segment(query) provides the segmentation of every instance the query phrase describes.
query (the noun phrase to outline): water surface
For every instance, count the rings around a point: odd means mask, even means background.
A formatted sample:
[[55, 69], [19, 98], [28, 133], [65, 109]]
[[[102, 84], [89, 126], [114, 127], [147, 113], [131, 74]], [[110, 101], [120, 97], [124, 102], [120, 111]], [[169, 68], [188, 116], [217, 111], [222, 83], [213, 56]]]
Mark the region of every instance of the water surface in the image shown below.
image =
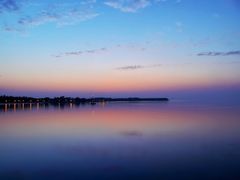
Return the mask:
[[130, 179], [240, 179], [240, 106], [235, 105], [203, 104], [185, 102], [149, 103], [101, 103], [94, 106], [87, 105], [83, 106], [68, 105], [55, 107], [42, 105], [2, 105], [0, 113], [0, 179], [50, 179]]

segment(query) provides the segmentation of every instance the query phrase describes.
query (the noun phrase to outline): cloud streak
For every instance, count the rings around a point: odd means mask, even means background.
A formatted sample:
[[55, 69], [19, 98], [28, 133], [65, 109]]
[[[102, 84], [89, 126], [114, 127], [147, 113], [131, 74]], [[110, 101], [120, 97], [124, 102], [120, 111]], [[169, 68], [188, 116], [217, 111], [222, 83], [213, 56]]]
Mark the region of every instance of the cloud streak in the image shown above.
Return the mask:
[[135, 70], [147, 68], [154, 68], [162, 66], [161, 64], [155, 64], [151, 65], [145, 65], [147, 66], [139, 65], [131, 65], [127, 66], [117, 67], [116, 70], [121, 70], [125, 71], [128, 70], [126, 71], [131, 70]]
[[108, 6], [113, 8], [118, 9], [123, 12], [134, 13], [138, 10], [141, 9], [142, 9], [150, 5], [151, 4], [150, 0], [107, 0], [109, 1], [105, 1], [104, 4]]
[[108, 50], [106, 49], [108, 48], [103, 47], [103, 48], [96, 49], [92, 49], [81, 51], [83, 50], [76, 51], [66, 52], [61, 54], [55, 55], [54, 56], [54, 57], [59, 58], [66, 56], [79, 56], [87, 54], [93, 54], [100, 53]]
[[[1, 30], [8, 32], [24, 31], [26, 28], [38, 26], [50, 23], [56, 24], [59, 28], [61, 26], [72, 25], [95, 18], [100, 15], [93, 10], [93, 6], [96, 2], [96, 0], [87, 0], [74, 3], [45, 3], [41, 2], [37, 3], [34, 3], [30, 1], [21, 0], [17, 1], [13, 0], [0, 0], [0, 16], [3, 12], [6, 13], [10, 13], [14, 11], [20, 10], [18, 14], [14, 18], [10, 24], [7, 19], [3, 21]], [[27, 10], [32, 8], [32, 11]]]
[[236, 50], [238, 51], [234, 51], [220, 52], [216, 52], [212, 51], [199, 53], [198, 52], [197, 56], [227, 56], [240, 55], [240, 50]]
[[34, 17], [26, 16], [18, 20], [18, 24], [24, 26], [36, 26], [41, 25], [47, 23], [55, 23], [59, 26], [71, 25], [75, 24], [79, 22], [86, 21], [94, 18], [98, 16], [100, 14], [88, 12], [84, 12], [78, 11], [73, 9], [69, 11], [61, 13], [51, 12], [46, 12], [44, 11], [42, 12], [38, 15]]
[[46, 5], [42, 4], [39, 5], [37, 13], [32, 15], [23, 17], [18, 20], [18, 24], [23, 25], [30, 25], [35, 26], [47, 23], [55, 23], [59, 26], [76, 24], [76, 23], [92, 19], [98, 16], [99, 14], [95, 12], [93, 12], [89, 6], [97, 1], [91, 1], [87, 0], [89, 1], [83, 1], [80, 3], [61, 3]]
[[193, 64], [189, 62], [184, 62], [186, 63], [182, 62], [184, 63], [180, 63], [166, 64], [159, 64], [143, 65], [131, 65], [119, 67], [115, 68], [115, 70], [127, 71], [136, 70], [148, 68], [152, 68], [165, 67], [170, 67], [177, 66], [175, 67], [188, 66]]
[[135, 70], [144, 68], [144, 66], [138, 65], [131, 65], [127, 66], [124, 66], [116, 68], [118, 70]]
[[[169, 0], [107, 0], [103, 3], [106, 5], [112, 8], [117, 9], [123, 12], [128, 13], [134, 13], [141, 9], [143, 9], [151, 5], [151, 4], [160, 3], [164, 3], [168, 1]], [[176, 3], [180, 3], [182, 1], [180, 0], [176, 0]]]
[[95, 49], [82, 50], [72, 51], [61, 53], [60, 53], [57, 55], [53, 55], [53, 57], [60, 58], [66, 56], [79, 56], [89, 54], [94, 54], [104, 52], [109, 52], [114, 49], [126, 49], [134, 51], [138, 51], [143, 52], [147, 50], [147, 48], [142, 46], [140, 46], [134, 43], [126, 44], [118, 44], [113, 46], [97, 48]]
[[21, 33], [25, 32], [23, 30], [13, 27], [6, 25], [4, 25], [1, 29], [2, 31], [9, 32]]
[[20, 9], [20, 5], [19, 1], [13, 0], [0, 0], [0, 14], [4, 12], [9, 12], [16, 11]]
[[[9, 13], [17, 11], [14, 16], [14, 19], [5, 19], [0, 22], [2, 27], [1, 30], [7, 32], [21, 32], [25, 31], [29, 28], [51, 23], [55, 24], [59, 27], [70, 25], [74, 25], [84, 21], [88, 21], [97, 17], [101, 14], [96, 12], [95, 5], [96, 4], [107, 6], [111, 8], [117, 9], [123, 12], [130, 13], [134, 13], [141, 9], [143, 9], [155, 3], [165, 2], [167, 0], [106, 0], [102, 1], [92, 0], [84, 0], [72, 2], [43, 2], [37, 2], [26, 0], [0, 0], [0, 16], [4, 13]], [[7, 28], [4, 24], [8, 24]], [[28, 10], [31, 9], [31, 11]]]

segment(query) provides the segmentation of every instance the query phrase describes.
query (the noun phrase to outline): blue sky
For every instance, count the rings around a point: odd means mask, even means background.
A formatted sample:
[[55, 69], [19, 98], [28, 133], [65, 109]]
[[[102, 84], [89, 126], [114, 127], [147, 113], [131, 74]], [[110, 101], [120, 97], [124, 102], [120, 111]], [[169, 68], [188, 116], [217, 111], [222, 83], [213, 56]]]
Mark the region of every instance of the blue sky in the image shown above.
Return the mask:
[[0, 0], [0, 94], [26, 94], [30, 92], [36, 95], [43, 96], [48, 94], [47, 92], [70, 95], [71, 93], [89, 96], [93, 94], [100, 95], [105, 93], [121, 95], [125, 93], [129, 94], [139, 92], [151, 96], [153, 92], [168, 92], [198, 89], [226, 87], [232, 91], [237, 91], [240, 84], [239, 74], [240, 62], [240, 3], [236, 0], [145, 0], [72, 0], [68, 1], [52, 0], [33, 1], [29, 0]]

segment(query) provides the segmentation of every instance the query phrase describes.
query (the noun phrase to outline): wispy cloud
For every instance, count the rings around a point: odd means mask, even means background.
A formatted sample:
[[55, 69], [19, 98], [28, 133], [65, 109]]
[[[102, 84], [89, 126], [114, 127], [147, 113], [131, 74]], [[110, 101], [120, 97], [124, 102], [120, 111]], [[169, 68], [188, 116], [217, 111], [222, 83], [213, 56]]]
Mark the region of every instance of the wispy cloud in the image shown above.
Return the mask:
[[122, 12], [126, 12], [133, 13], [140, 9], [142, 9], [150, 5], [151, 4], [150, 0], [107, 0], [109, 1], [105, 1], [104, 4], [113, 8], [121, 10]]
[[97, 1], [93, 1], [87, 0], [89, 1], [82, 1], [79, 3], [59, 3], [47, 5], [41, 4], [43, 5], [39, 5], [38, 9], [38, 13], [28, 16], [23, 17], [18, 20], [18, 23], [22, 25], [39, 25], [47, 23], [55, 23], [59, 26], [76, 24], [76, 23], [92, 19], [98, 16], [99, 14], [95, 12], [90, 8], [90, 4], [94, 3]]
[[83, 4], [93, 4], [97, 2], [97, 0], [84, 0], [80, 3]]
[[163, 66], [160, 64], [154, 64], [152, 65], [144, 65], [146, 66], [142, 65], [131, 65], [119, 67], [116, 68], [116, 70], [135, 70], [147, 68], [153, 68]]
[[144, 66], [138, 65], [129, 65], [131, 66], [126, 66], [115, 68], [118, 70], [135, 70], [144, 68]]
[[4, 24], [1, 28], [2, 31], [9, 32], [21, 33], [25, 32], [22, 30], [11, 26], [5, 25]]
[[10, 12], [19, 10], [20, 6], [20, 0], [19, 1], [15, 0], [0, 0], [0, 13], [2, 13], [6, 11], [9, 12], [10, 10]]
[[[43, 25], [49, 23], [55, 23], [58, 27], [61, 26], [72, 25], [95, 18], [100, 14], [94, 11], [93, 6], [96, 2], [96, 0], [88, 0], [71, 3], [47, 3], [41, 2], [35, 3], [30, 1], [22, 0], [17, 1], [13, 0], [0, 0], [0, 16], [2, 12], [9, 13], [13, 11], [21, 10], [16, 14], [14, 21], [12, 18], [10, 24], [6, 18], [6, 20], [2, 19], [2, 31], [12, 32], [18, 30], [22, 31], [29, 27], [33, 27]], [[33, 9], [30, 12], [29, 9]], [[7, 26], [3, 24], [9, 24]]]
[[99, 15], [98, 13], [86, 12], [79, 11], [75, 9], [74, 9], [61, 13], [50, 11], [51, 12], [44, 11], [40, 13], [34, 17], [28, 16], [23, 17], [18, 20], [18, 24], [20, 25], [27, 26], [36, 26], [41, 25], [47, 23], [55, 23], [59, 26], [71, 25], [74, 24], [84, 21], [92, 19], [98, 16]]
[[238, 51], [234, 51], [220, 52], [216, 52], [212, 51], [199, 53], [198, 52], [197, 56], [227, 56], [236, 55], [240, 55], [240, 50], [236, 50]]
[[106, 5], [113, 8], [118, 9], [123, 12], [130, 13], [134, 13], [141, 9], [143, 9], [153, 4], [166, 3], [164, 2], [176, 1], [174, 2], [179, 3], [182, 1], [180, 0], [107, 0], [103, 3]]
[[58, 55], [53, 55], [53, 57], [59, 58], [67, 56], [79, 56], [89, 54], [94, 54], [104, 52], [111, 52], [111, 50], [118, 49], [126, 50], [127, 49], [133, 51], [143, 52], [147, 50], [147, 48], [141, 45], [139, 45], [135, 43], [128, 43], [126, 44], [119, 44], [111, 46], [98, 48], [93, 49], [83, 50], [72, 51], [56, 54]]
[[[13, 19], [2, 19], [0, 25], [2, 30], [8, 32], [19, 32], [26, 31], [30, 27], [34, 27], [50, 23], [55, 24], [57, 27], [69, 25], [74, 25], [84, 21], [90, 20], [95, 18], [101, 14], [96, 11], [95, 4], [102, 5], [117, 9], [123, 12], [132, 13], [136, 12], [141, 9], [143, 9], [155, 3], [167, 2], [171, 0], [106, 0], [102, 1], [92, 0], [84, 0], [72, 2], [51, 2], [53, 1], [46, 2], [38, 1], [38, 2], [27, 0], [0, 0], [0, 16], [4, 13], [11, 13], [16, 11], [20, 11], [15, 14]], [[3, 25], [4, 23], [8, 24], [7, 28]], [[179, 29], [181, 29], [180, 25], [178, 23]]]
[[78, 56], [88, 54], [94, 54], [102, 52], [107, 51], [107, 48], [103, 47], [103, 48], [94, 49], [84, 50], [75, 51], [67, 52], [56, 55], [54, 55], [54, 57], [59, 58], [66, 56]]

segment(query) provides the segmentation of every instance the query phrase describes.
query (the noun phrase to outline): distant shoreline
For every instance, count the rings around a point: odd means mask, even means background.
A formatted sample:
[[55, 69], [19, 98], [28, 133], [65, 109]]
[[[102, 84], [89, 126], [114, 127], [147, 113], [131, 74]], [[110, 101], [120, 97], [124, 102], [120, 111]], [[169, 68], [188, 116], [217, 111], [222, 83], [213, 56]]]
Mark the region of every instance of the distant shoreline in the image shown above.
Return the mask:
[[24, 97], [10, 96], [0, 96], [0, 104], [22, 104], [22, 103], [26, 104], [30, 103], [35, 104], [35, 103], [52, 104], [67, 104], [71, 103], [76, 104], [91, 104], [93, 105], [100, 102], [152, 102], [150, 101], [159, 102], [164, 102], [169, 101], [169, 98], [164, 97], [160, 98], [142, 98], [136, 97], [120, 98], [116, 98], [98, 97], [88, 98], [84, 98], [74, 97], [76, 98], [70, 97], [63, 97], [65, 96], [50, 98], [51, 97], [38, 98], [28, 97], [22, 96]]

